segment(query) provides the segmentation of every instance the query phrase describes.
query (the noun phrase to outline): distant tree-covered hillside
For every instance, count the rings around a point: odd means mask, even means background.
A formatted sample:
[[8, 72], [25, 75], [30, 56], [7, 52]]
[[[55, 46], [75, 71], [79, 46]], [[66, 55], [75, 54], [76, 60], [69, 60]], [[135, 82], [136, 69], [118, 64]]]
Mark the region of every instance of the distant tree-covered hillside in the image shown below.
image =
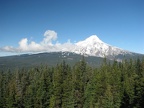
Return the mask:
[[81, 61], [78, 62], [73, 66], [68, 65], [64, 60], [62, 63], [56, 65], [56, 67], [50, 67], [46, 65], [41, 65], [28, 69], [22, 68], [24, 69], [19, 69], [4, 71], [0, 71], [0, 108], [142, 108], [144, 105], [144, 60], [136, 59], [138, 60], [128, 60], [130, 61], [125, 60], [122, 62], [117, 62], [109, 63], [105, 58], [101, 66], [96, 68], [88, 66], [83, 56]]

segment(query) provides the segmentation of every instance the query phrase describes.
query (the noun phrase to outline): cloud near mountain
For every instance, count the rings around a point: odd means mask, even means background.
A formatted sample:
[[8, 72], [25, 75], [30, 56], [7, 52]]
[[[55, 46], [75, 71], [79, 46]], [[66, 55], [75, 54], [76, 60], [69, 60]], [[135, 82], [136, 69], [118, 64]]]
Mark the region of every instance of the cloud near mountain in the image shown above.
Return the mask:
[[[30, 41], [26, 38], [21, 39], [17, 48], [10, 46], [6, 46], [2, 48], [1, 47], [1, 52], [6, 52], [23, 53], [32, 53], [49, 52], [57, 52], [62, 51], [73, 52], [79, 54], [83, 54], [91, 56], [103, 57], [107, 56], [112, 58], [120, 54], [120, 55], [131, 54], [131, 52], [115, 47], [103, 42], [103, 41], [99, 39], [96, 35], [93, 35], [82, 41], [80, 41], [76, 43], [71, 43], [69, 39], [66, 43], [64, 43], [62, 44], [57, 42], [57, 33], [55, 31], [51, 30], [47, 30], [44, 34], [44, 37], [42, 41], [38, 43], [37, 43], [34, 41]], [[53, 41], [55, 41], [55, 44], [53, 44]]]
[[30, 41], [26, 38], [21, 39], [18, 44], [20, 45], [16, 48], [17, 47], [7, 46], [6, 46], [2, 48], [0, 48], [0, 51], [9, 52], [22, 52], [20, 53], [29, 52], [45, 52], [60, 51], [68, 51], [75, 47], [75, 44], [71, 43], [69, 40], [65, 43], [62, 44], [57, 42], [54, 45], [52, 42], [57, 40], [57, 33], [55, 31], [51, 30], [47, 30], [44, 34], [44, 38], [43, 39], [40, 43], [36, 43], [35, 41]]

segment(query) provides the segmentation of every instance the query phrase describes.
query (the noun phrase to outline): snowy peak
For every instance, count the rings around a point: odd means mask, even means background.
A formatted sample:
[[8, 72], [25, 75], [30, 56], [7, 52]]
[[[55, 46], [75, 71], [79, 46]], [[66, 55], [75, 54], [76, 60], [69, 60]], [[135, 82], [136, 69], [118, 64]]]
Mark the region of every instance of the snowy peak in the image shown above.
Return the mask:
[[75, 44], [78, 45], [82, 45], [83, 43], [84, 46], [91, 45], [89, 44], [93, 45], [97, 43], [104, 43], [95, 35], [93, 35], [89, 37], [83, 41], [81, 41]]
[[93, 35], [91, 36], [84, 41], [91, 42], [95, 42], [104, 43], [95, 35]]
[[73, 51], [74, 52], [78, 54], [82, 54], [90, 56], [105, 57], [115, 57], [115, 56], [120, 54], [122, 55], [126, 54], [130, 54], [130, 52], [126, 51], [121, 49], [107, 44], [100, 40], [96, 35], [93, 35], [83, 41], [81, 41], [75, 44], [76, 46]]

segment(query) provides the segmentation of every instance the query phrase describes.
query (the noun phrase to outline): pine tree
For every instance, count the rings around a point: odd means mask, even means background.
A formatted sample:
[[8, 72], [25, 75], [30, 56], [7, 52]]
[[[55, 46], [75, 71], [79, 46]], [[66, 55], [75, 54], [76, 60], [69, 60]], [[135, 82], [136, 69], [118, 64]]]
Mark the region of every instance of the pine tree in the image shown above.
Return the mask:
[[5, 101], [6, 103], [5, 99], [6, 91], [6, 85], [7, 87], [6, 82], [6, 78], [4, 77], [6, 77], [4, 72], [2, 70], [0, 73], [0, 107], [3, 108], [5, 107], [3, 106], [7, 106], [6, 105]]
[[85, 98], [84, 100], [84, 95], [86, 80], [86, 75], [85, 77], [86, 69], [86, 63], [84, 57], [83, 57], [81, 61], [79, 63], [78, 62], [74, 68], [74, 72], [73, 79], [74, 83], [73, 81], [74, 85], [74, 98], [75, 96], [74, 101], [74, 107], [77, 108], [83, 108]]

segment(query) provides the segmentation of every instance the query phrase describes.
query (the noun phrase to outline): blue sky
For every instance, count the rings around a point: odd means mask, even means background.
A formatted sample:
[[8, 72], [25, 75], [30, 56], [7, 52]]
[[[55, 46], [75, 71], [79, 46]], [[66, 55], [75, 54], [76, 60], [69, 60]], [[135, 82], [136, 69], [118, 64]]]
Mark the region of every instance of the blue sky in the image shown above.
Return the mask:
[[[122, 48], [131, 51], [144, 54], [144, 0], [0, 0], [0, 49], [4, 49], [7, 46], [10, 50], [10, 48], [15, 49], [19, 48], [20, 44], [19, 44], [22, 40], [27, 39], [27, 42], [41, 43], [44, 39], [44, 33], [48, 30], [55, 31], [57, 34], [57, 39], [53, 39], [55, 43], [57, 42], [62, 44], [67, 42], [69, 40], [73, 43], [78, 41], [83, 40], [94, 34], [98, 36], [101, 40], [108, 44]], [[14, 51], [8, 51], [0, 50], [0, 56], [6, 55], [10, 55], [16, 52]]]

